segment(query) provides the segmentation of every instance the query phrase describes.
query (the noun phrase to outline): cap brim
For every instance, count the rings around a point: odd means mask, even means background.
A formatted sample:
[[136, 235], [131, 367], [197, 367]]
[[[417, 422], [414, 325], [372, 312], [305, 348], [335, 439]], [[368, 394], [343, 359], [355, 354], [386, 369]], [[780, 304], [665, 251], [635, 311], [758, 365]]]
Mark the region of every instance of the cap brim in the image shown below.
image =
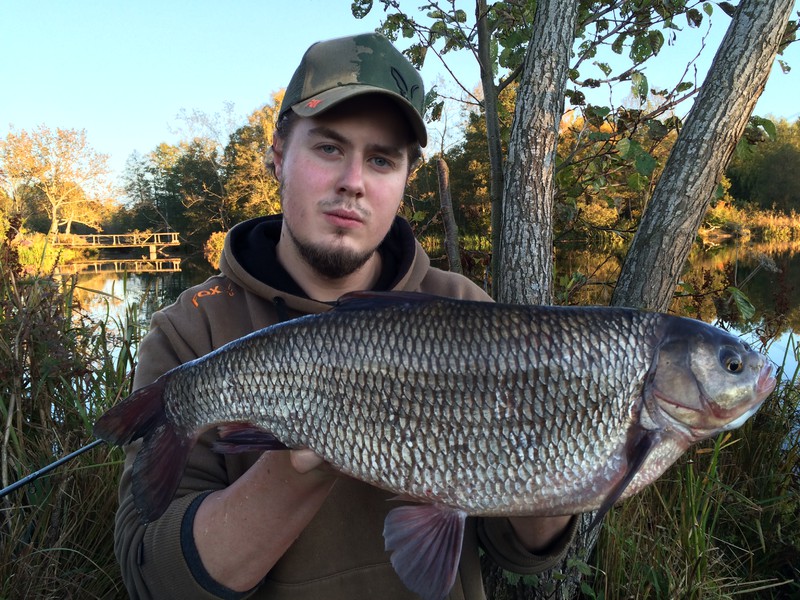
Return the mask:
[[380, 87], [364, 85], [351, 84], [337, 87], [318, 94], [291, 106], [292, 111], [302, 117], [312, 117], [320, 115], [348, 99], [365, 94], [380, 94], [392, 98], [404, 113], [410, 124], [420, 145], [424, 147], [427, 143], [427, 132], [424, 122], [414, 106], [402, 96]]

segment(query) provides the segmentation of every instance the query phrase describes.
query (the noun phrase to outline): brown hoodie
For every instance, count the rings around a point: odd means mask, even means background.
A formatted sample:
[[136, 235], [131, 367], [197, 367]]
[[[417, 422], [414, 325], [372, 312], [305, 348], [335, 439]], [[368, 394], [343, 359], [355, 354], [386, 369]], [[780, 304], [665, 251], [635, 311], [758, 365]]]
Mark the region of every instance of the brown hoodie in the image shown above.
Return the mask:
[[[243, 595], [217, 584], [204, 570], [192, 538], [192, 522], [197, 507], [207, 493], [222, 489], [242, 475], [257, 460], [257, 454], [219, 455], [209, 449], [215, 433], [205, 434], [193, 451], [175, 498], [161, 518], [146, 525], [141, 524], [131, 496], [131, 467], [140, 443], [129, 445], [119, 491], [120, 505], [116, 516], [115, 548], [125, 585], [133, 599], [183, 599], [250, 598], [326, 600], [372, 598], [395, 600], [416, 598], [398, 579], [385, 552], [382, 535], [384, 518], [390, 509], [389, 494], [354, 479], [340, 478], [315, 518], [258, 587]], [[228, 233], [220, 262], [221, 273], [182, 293], [174, 304], [153, 315], [149, 334], [141, 342], [134, 388], [145, 386], [168, 370], [251, 332], [292, 317], [329, 310], [332, 306], [307, 298], [273, 257], [281, 222], [279, 216], [255, 219], [237, 225]], [[468, 519], [458, 578], [448, 599], [478, 600], [484, 598], [478, 556], [479, 545], [504, 568], [526, 575], [543, 571], [559, 560], [573, 538], [576, 519], [548, 557], [529, 554], [517, 541], [506, 519]], [[376, 288], [381, 289], [422, 292], [463, 299], [491, 301], [490, 296], [463, 276], [433, 268], [407, 223], [398, 217], [381, 249], [387, 271]]]

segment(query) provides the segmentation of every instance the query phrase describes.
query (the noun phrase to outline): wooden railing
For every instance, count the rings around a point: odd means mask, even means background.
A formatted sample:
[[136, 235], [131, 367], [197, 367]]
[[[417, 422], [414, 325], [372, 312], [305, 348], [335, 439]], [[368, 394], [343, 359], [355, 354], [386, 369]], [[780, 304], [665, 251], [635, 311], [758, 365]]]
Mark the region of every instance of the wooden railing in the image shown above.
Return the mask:
[[54, 240], [54, 245], [65, 246], [80, 248], [84, 247], [107, 248], [162, 246], [175, 246], [180, 244], [179, 238], [180, 234], [176, 232], [134, 232], [121, 234], [89, 234], [85, 235], [63, 234], [57, 234]]

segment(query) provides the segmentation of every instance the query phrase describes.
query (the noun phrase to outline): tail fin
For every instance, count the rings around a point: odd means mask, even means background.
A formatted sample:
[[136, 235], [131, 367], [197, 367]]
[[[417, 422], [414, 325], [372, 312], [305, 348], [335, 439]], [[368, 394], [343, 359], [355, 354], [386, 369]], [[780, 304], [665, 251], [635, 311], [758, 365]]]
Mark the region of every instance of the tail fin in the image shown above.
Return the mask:
[[144, 436], [158, 425], [165, 418], [162, 398], [164, 390], [166, 379], [162, 377], [152, 384], [136, 390], [102, 415], [94, 425], [94, 436], [111, 444], [121, 446], [129, 443], [134, 440]]
[[95, 436], [119, 447], [143, 436], [143, 444], [135, 459], [132, 475], [132, 487], [135, 504], [144, 523], [149, 522], [161, 516], [171, 502], [183, 474], [190, 450], [196, 439], [195, 435], [177, 431], [164, 412], [163, 396], [166, 380], [164, 376], [152, 384], [137, 390], [101, 416], [93, 427]]

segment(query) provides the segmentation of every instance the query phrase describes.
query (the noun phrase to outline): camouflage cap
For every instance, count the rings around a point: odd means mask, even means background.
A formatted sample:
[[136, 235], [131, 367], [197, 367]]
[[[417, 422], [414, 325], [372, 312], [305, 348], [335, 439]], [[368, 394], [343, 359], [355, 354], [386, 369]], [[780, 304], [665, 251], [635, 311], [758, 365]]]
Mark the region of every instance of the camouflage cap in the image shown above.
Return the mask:
[[279, 117], [283, 116], [290, 109], [302, 117], [311, 117], [321, 114], [345, 100], [362, 94], [377, 93], [388, 95], [395, 100], [408, 119], [419, 143], [424, 147], [428, 141], [423, 117], [424, 88], [421, 76], [408, 60], [397, 50], [385, 36], [377, 33], [370, 33], [314, 43], [305, 53], [286, 90]]

